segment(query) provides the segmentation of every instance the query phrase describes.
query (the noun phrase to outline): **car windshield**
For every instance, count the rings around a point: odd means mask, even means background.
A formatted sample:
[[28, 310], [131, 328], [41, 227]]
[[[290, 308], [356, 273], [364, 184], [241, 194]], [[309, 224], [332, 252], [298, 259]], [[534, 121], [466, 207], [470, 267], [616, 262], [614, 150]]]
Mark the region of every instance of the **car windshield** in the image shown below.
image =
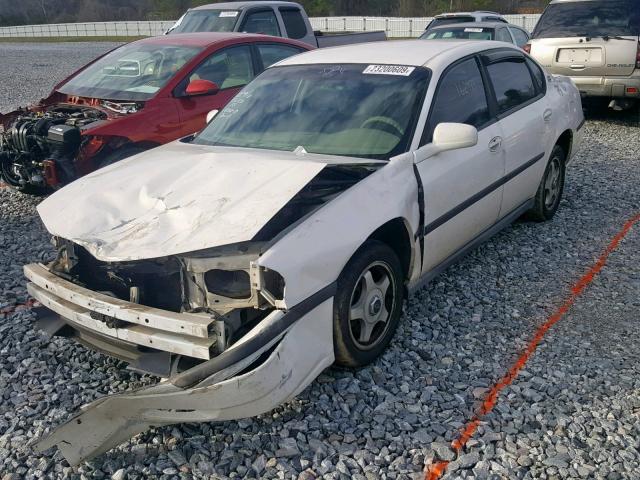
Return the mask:
[[238, 94], [194, 140], [197, 144], [216, 145], [288, 151], [305, 151], [310, 153], [378, 159], [388, 159], [408, 150], [430, 76], [429, 69], [395, 65], [314, 65], [277, 67], [266, 71]]
[[444, 27], [429, 31], [420, 37], [422, 39], [449, 39], [451, 38], [456, 39], [479, 40], [493, 40], [495, 32], [493, 28], [479, 27], [457, 27], [454, 26], [450, 27]]
[[583, 36], [587, 37], [604, 36], [634, 36], [640, 33], [640, 2], [636, 0], [596, 0], [553, 4], [548, 7], [539, 21], [533, 34], [533, 38], [559, 38], [571, 36]]
[[133, 43], [116, 49], [86, 68], [59, 88], [60, 92], [72, 95], [117, 100], [145, 101], [151, 98], [172, 79], [179, 70], [202, 50], [201, 48]]
[[240, 12], [236, 10], [225, 10], [206, 9], [202, 10], [193, 10], [189, 11], [184, 15], [171, 27], [167, 33], [181, 33], [204, 32], [233, 32]]

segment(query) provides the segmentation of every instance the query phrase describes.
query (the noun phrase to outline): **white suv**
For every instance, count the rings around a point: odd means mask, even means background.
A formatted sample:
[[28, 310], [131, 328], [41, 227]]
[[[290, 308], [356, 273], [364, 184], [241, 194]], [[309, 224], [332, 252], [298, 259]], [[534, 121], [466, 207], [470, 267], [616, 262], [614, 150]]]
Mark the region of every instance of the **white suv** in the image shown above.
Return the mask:
[[488, 11], [475, 11], [471, 12], [467, 12], [445, 13], [436, 15], [426, 28], [425, 31], [429, 31], [433, 28], [444, 25], [457, 23], [480, 22], [499, 22], [508, 23], [508, 21], [499, 13]]

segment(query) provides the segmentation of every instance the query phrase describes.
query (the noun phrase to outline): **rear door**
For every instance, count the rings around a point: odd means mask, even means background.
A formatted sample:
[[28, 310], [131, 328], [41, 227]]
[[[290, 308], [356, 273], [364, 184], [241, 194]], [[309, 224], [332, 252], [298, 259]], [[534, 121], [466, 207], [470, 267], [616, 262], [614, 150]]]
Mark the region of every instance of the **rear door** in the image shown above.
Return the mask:
[[[482, 56], [484, 67], [493, 90], [493, 99], [502, 133], [502, 144], [506, 157], [505, 177], [510, 179], [504, 185], [503, 200], [500, 214], [501, 218], [513, 211], [535, 195], [544, 167], [544, 158], [549, 154], [546, 150], [551, 132], [551, 124], [554, 114], [558, 115], [546, 101], [544, 88], [539, 77], [542, 71], [521, 52], [511, 49], [501, 49], [485, 52]], [[532, 71], [534, 65], [537, 71]]]
[[629, 76], [634, 71], [640, 30], [640, 4], [635, 0], [593, 0], [552, 4], [545, 11], [534, 31], [531, 54], [544, 66], [549, 68], [553, 73], [571, 76], [588, 76], [592, 77], [613, 76]]
[[417, 168], [423, 185], [425, 204], [425, 250], [423, 272], [431, 270], [496, 222], [502, 199], [502, 187], [495, 184], [503, 177], [505, 157], [501, 144], [501, 128], [491, 115], [486, 87], [482, 77], [478, 57], [472, 56], [452, 64], [443, 74], [438, 83], [425, 129], [422, 138], [421, 147], [431, 143], [434, 131], [438, 124], [448, 122], [469, 124], [478, 128], [478, 144], [473, 147], [441, 153], [423, 160], [420, 155], [425, 151], [420, 148], [416, 151]]

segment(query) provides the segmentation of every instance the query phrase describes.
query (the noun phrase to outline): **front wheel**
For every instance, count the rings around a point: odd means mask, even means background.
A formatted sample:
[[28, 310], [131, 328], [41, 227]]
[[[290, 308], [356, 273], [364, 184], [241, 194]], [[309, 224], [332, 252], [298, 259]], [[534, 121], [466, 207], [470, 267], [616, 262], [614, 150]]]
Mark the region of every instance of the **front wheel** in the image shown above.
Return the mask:
[[403, 288], [403, 276], [400, 262], [394, 251], [384, 243], [376, 241], [367, 241], [356, 253], [343, 270], [338, 280], [338, 290], [334, 302], [334, 350], [337, 365], [348, 367], [360, 367], [369, 364], [382, 354], [394, 335], [402, 312]]
[[552, 219], [557, 211], [563, 195], [565, 182], [565, 154], [561, 146], [556, 145], [552, 151], [549, 162], [547, 166], [536, 195], [534, 207], [529, 211], [527, 216], [534, 221], [542, 222], [547, 221]]

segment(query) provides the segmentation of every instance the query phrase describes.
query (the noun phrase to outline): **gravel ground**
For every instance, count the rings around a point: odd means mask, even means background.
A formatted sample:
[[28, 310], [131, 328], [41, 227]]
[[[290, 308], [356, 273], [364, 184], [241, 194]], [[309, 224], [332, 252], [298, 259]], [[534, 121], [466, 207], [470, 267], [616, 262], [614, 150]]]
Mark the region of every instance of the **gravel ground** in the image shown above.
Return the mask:
[[[409, 301], [401, 326], [388, 352], [375, 365], [355, 372], [329, 369], [295, 400], [261, 417], [236, 422], [186, 425], [152, 430], [76, 469], [70, 469], [57, 453], [41, 456], [29, 450], [28, 441], [65, 419], [82, 404], [109, 393], [131, 389], [155, 380], [122, 370], [122, 364], [60, 338], [49, 342], [33, 329], [33, 315], [26, 309], [0, 315], [0, 468], [3, 480], [29, 478], [325, 478], [334, 479], [421, 478], [422, 465], [435, 457], [452, 460], [448, 444], [471, 415], [484, 390], [504, 374], [535, 329], [564, 300], [572, 284], [588, 269], [627, 219], [640, 210], [640, 128], [634, 115], [600, 114], [586, 124], [586, 143], [569, 171], [566, 195], [555, 221], [545, 224], [518, 222], [452, 268]], [[636, 479], [640, 470], [640, 345], [636, 340], [640, 335], [640, 228], [636, 227], [611, 257], [607, 266], [567, 315], [550, 333], [515, 382], [505, 390], [494, 412], [487, 417], [445, 478], [482, 479]], [[38, 200], [1, 189], [0, 194], [0, 310], [27, 300], [20, 266], [51, 255], [48, 238], [34, 211]], [[1, 72], [0, 109], [36, 98], [48, 89], [55, 78], [19, 84], [9, 73], [46, 60], [59, 78], [72, 67], [50, 59], [55, 51], [79, 65], [106, 45], [47, 45], [0, 45], [2, 59], [9, 50], [11, 64]]]

